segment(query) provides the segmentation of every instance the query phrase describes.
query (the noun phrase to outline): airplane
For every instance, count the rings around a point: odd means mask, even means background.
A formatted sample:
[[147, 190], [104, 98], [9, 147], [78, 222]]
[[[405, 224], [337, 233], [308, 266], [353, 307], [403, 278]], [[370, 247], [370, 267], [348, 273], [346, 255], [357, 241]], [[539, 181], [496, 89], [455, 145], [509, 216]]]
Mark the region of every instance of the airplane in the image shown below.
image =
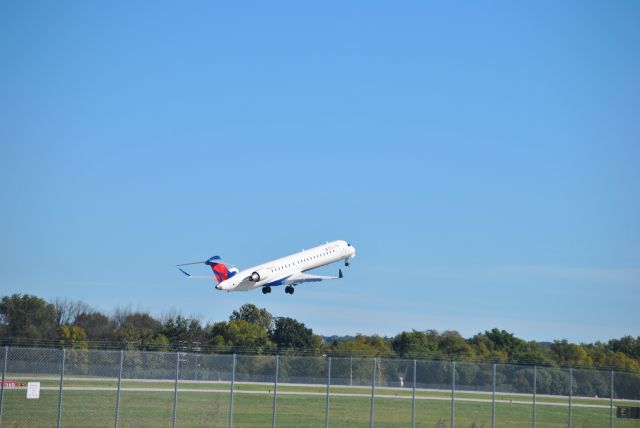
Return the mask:
[[349, 259], [355, 257], [356, 250], [351, 244], [342, 240], [337, 240], [281, 258], [240, 271], [235, 265], [225, 262], [218, 256], [214, 256], [204, 261], [185, 263], [176, 265], [181, 272], [189, 279], [214, 279], [208, 276], [193, 276], [180, 267], [185, 265], [204, 264], [210, 266], [217, 282], [216, 289], [229, 292], [234, 291], [246, 291], [261, 288], [263, 294], [271, 293], [271, 287], [285, 285], [285, 293], [294, 294], [294, 286], [309, 282], [316, 282], [343, 278], [341, 268], [337, 277], [331, 276], [312, 275], [304, 272], [339, 261], [344, 260], [345, 266], [349, 266]]

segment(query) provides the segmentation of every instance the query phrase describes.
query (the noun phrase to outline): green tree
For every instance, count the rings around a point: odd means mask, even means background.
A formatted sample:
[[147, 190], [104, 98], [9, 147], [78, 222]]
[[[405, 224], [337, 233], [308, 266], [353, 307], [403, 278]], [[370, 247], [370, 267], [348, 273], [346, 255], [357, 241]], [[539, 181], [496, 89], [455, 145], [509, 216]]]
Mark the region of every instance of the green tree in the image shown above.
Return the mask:
[[486, 331], [476, 335], [468, 341], [473, 346], [476, 356], [486, 360], [496, 360], [527, 364], [541, 364], [548, 365], [552, 363], [549, 353], [536, 342], [528, 342], [516, 337], [511, 333], [495, 328], [490, 331]]
[[508, 354], [511, 355], [516, 352], [517, 349], [523, 347], [525, 343], [523, 340], [516, 337], [511, 333], [495, 328], [490, 331], [485, 331], [484, 335], [493, 345], [496, 350], [504, 351]]
[[609, 365], [614, 367], [617, 370], [634, 372], [635, 373], [640, 373], [640, 361], [637, 360], [630, 357], [626, 354], [622, 352], [615, 352], [609, 361]]
[[137, 349], [144, 350], [156, 350], [156, 345], [158, 338], [162, 333], [163, 326], [160, 322], [148, 314], [140, 312], [123, 314], [120, 318], [120, 325], [116, 332], [117, 340], [123, 343], [127, 349], [133, 350]]
[[63, 325], [58, 328], [58, 338], [60, 346], [67, 349], [65, 357], [65, 369], [75, 374], [88, 374], [89, 362], [89, 355], [86, 350], [88, 349], [87, 336], [84, 330], [80, 327], [76, 325]]
[[475, 354], [479, 357], [486, 360], [499, 361], [507, 361], [509, 358], [507, 351], [503, 349], [497, 349], [494, 343], [484, 334], [477, 334], [468, 341], [473, 346]]
[[191, 342], [195, 344], [202, 343], [206, 340], [206, 333], [199, 320], [195, 319], [190, 319], [188, 330], [189, 333], [188, 338]]
[[198, 348], [206, 339], [206, 334], [199, 321], [195, 319], [190, 319], [179, 315], [174, 318], [171, 318], [166, 321], [163, 328], [163, 333], [168, 339], [170, 343], [177, 345], [186, 350], [194, 350], [194, 348]]
[[273, 316], [264, 308], [259, 308], [252, 304], [243, 304], [238, 310], [234, 310], [229, 318], [230, 321], [239, 320], [243, 320], [258, 325], [266, 331], [264, 332], [271, 333], [273, 326]]
[[94, 312], [83, 312], [76, 316], [75, 323], [78, 326], [84, 329], [89, 341], [100, 341], [105, 342], [117, 340], [117, 325], [114, 321], [102, 313], [96, 311]]
[[631, 336], [625, 336], [620, 339], [613, 339], [609, 341], [608, 346], [612, 351], [617, 352], [621, 352], [634, 359], [640, 360], [640, 337], [635, 338], [635, 339]]
[[267, 350], [272, 349], [273, 346], [264, 330], [260, 325], [249, 322], [245, 320], [231, 320], [233, 321], [215, 323], [210, 330], [210, 337], [211, 335], [210, 345], [219, 346], [225, 346], [238, 353], [253, 353], [260, 354]]
[[375, 356], [388, 355], [391, 351], [391, 345], [389, 341], [377, 335], [367, 336], [368, 335], [357, 334], [355, 338], [334, 343], [331, 348], [332, 352], [337, 356]]
[[57, 327], [55, 307], [38, 297], [26, 294], [14, 294], [11, 296], [4, 296], [0, 302], [0, 324], [4, 325], [3, 329], [8, 337], [19, 338], [42, 339], [55, 339], [57, 335]]
[[438, 342], [438, 347], [441, 352], [447, 355], [462, 357], [466, 357], [475, 355], [473, 349], [461, 335], [456, 331], [444, 331], [440, 336]]
[[302, 349], [306, 350], [313, 349], [318, 349], [320, 342], [314, 336], [312, 329], [308, 328], [302, 323], [294, 319], [286, 317], [280, 317], [275, 319], [275, 326], [271, 338], [280, 349]]
[[88, 345], [86, 332], [80, 327], [76, 325], [63, 325], [58, 328], [58, 339], [61, 346], [65, 348], [74, 349], [81, 349], [85, 350], [88, 349]]
[[425, 332], [413, 330], [412, 332], [403, 332], [394, 337], [392, 341], [392, 350], [402, 357], [423, 357], [432, 355], [438, 351], [438, 344], [437, 340], [434, 340], [433, 336]]
[[552, 366], [554, 363], [549, 349], [543, 347], [535, 341], [527, 342], [522, 346], [516, 349], [510, 359], [515, 363], [533, 365], [541, 365]]
[[576, 344], [570, 343], [565, 339], [561, 341], [555, 340], [551, 346], [551, 352], [555, 359], [560, 364], [567, 364], [573, 367], [590, 368], [593, 366], [593, 362], [585, 347]]
[[168, 339], [163, 333], [157, 333], [151, 337], [147, 338], [143, 341], [143, 346], [139, 349], [151, 350], [155, 351], [166, 352], [170, 350], [170, 344]]
[[188, 338], [189, 326], [189, 322], [190, 320], [179, 315], [174, 318], [169, 319], [165, 322], [164, 327], [164, 333], [171, 343], [186, 342]]

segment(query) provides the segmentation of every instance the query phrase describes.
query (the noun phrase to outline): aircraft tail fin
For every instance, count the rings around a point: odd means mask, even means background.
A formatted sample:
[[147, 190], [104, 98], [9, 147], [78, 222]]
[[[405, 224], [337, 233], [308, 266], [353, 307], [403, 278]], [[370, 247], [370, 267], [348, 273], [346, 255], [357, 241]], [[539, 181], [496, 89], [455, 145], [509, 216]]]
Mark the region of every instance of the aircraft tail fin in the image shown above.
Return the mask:
[[204, 263], [210, 266], [217, 280], [218, 284], [232, 277], [238, 273], [238, 269], [233, 265], [223, 261], [219, 256], [214, 256], [210, 258]]

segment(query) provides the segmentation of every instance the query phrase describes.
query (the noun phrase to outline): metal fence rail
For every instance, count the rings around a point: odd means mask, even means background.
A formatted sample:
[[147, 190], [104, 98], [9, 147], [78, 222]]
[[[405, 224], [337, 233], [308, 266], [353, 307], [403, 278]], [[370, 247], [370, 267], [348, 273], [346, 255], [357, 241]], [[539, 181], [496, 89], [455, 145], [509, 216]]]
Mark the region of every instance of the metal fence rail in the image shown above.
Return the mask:
[[[0, 349], [2, 380], [0, 387], [0, 426], [14, 427], [157, 426], [175, 427], [208, 426], [376, 426], [433, 426], [437, 427], [474, 426], [495, 427], [525, 426], [613, 427], [638, 426], [616, 417], [615, 407], [622, 404], [640, 406], [640, 375], [622, 372], [526, 366], [503, 364], [370, 358], [274, 355], [213, 355], [177, 352], [169, 353], [156, 352], [4, 347]], [[39, 388], [38, 398], [27, 398], [27, 391]]]

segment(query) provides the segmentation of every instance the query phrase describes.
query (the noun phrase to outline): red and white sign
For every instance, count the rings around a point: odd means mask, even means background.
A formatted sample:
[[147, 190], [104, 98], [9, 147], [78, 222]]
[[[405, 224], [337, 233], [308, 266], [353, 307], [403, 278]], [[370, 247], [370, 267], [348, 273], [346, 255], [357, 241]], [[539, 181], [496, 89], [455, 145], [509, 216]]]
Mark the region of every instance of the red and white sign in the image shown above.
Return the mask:
[[25, 382], [11, 381], [6, 381], [1, 385], [5, 388], [10, 389], [14, 388], [23, 387], [26, 385]]

